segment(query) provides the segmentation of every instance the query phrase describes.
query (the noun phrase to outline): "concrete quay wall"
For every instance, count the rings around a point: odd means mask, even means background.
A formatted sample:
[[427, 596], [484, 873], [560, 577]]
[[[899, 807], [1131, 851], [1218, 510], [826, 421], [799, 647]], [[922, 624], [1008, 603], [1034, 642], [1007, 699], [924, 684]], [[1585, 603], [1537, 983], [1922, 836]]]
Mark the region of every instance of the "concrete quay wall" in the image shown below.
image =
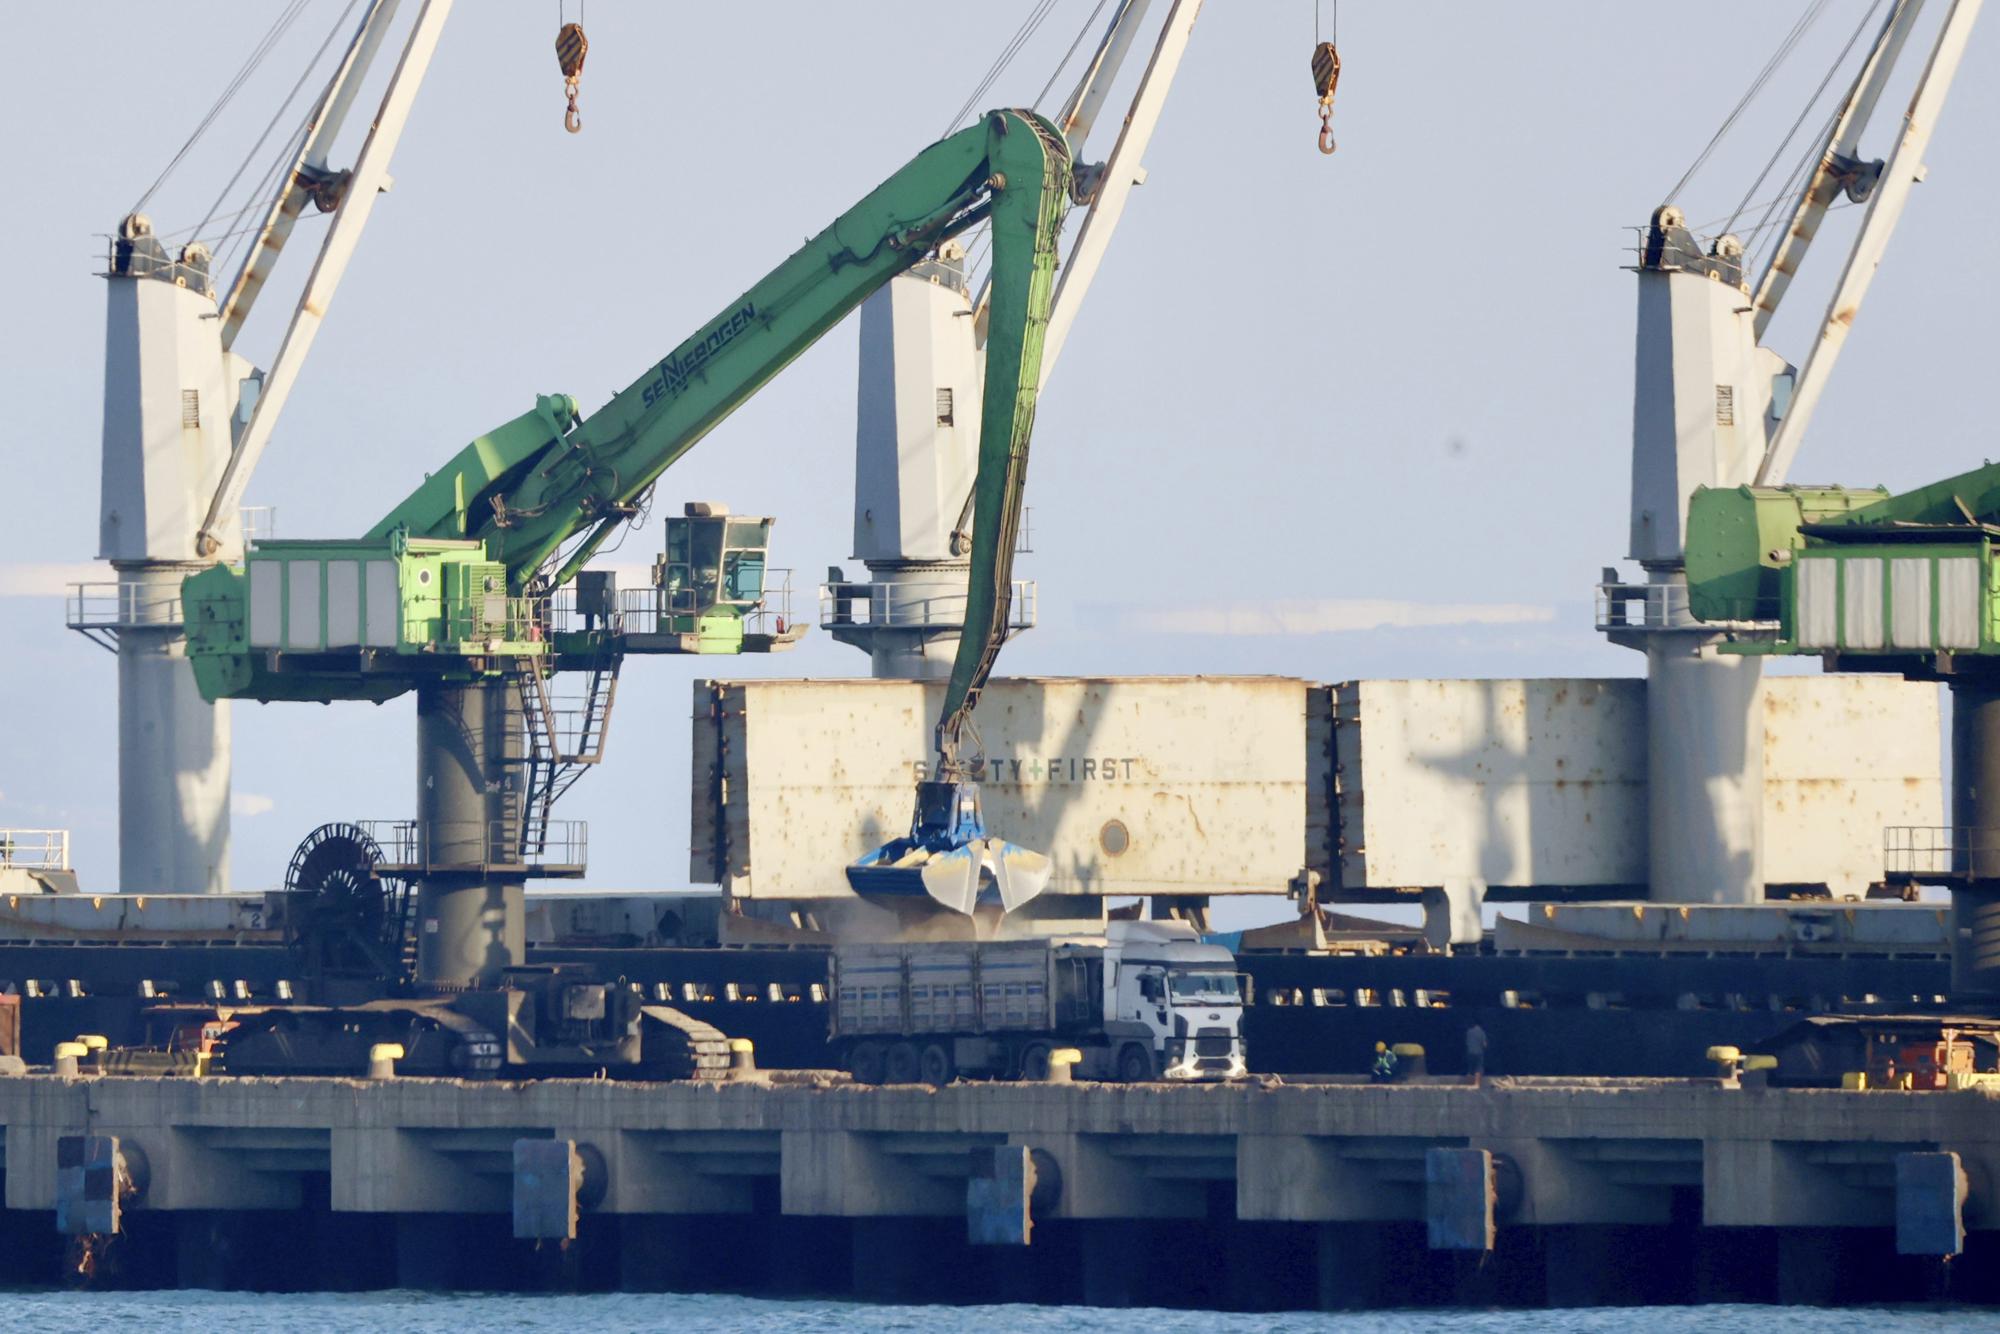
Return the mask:
[[[944, 1089], [801, 1084], [472, 1083], [441, 1080], [55, 1078], [0, 1078], [6, 1237], [49, 1237], [79, 1178], [59, 1168], [64, 1142], [113, 1139], [143, 1170], [121, 1213], [133, 1253], [164, 1245], [175, 1260], [147, 1272], [173, 1283], [232, 1249], [202, 1237], [305, 1226], [323, 1238], [389, 1236], [372, 1263], [364, 1244], [325, 1243], [356, 1282], [467, 1282], [439, 1254], [515, 1255], [544, 1213], [524, 1189], [522, 1141], [575, 1146], [564, 1262], [608, 1286], [729, 1286], [747, 1254], [836, 1291], [881, 1295], [991, 1295], [977, 1273], [1025, 1275], [1067, 1297], [1203, 1305], [1365, 1304], [1377, 1300], [1614, 1300], [1709, 1293], [1835, 1300], [1857, 1295], [1917, 1297], [1947, 1279], [1947, 1256], [2000, 1250], [2000, 1102], [1982, 1090], [1924, 1094], [1735, 1088], [1712, 1081], [1494, 1081], [1465, 1084], [1164, 1086], [963, 1084]], [[54, 1242], [0, 1249], [31, 1270]], [[736, 1285], [784, 1291], [768, 1272]], [[1630, 1274], [1635, 1246], [1655, 1275]], [[908, 1256], [960, 1256], [955, 1269]]]

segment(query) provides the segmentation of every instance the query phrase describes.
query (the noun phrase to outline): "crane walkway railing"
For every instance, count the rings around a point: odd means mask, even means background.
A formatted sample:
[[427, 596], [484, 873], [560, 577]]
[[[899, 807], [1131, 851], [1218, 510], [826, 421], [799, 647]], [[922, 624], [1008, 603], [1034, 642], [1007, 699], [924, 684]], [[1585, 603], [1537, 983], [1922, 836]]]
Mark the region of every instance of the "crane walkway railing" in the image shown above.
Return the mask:
[[180, 631], [183, 627], [182, 605], [178, 585], [167, 591], [160, 586], [111, 581], [89, 581], [68, 585], [66, 620], [67, 627], [82, 633], [105, 648], [116, 651], [118, 636], [127, 630]]
[[[663, 622], [675, 616], [693, 616], [708, 609], [701, 596], [691, 587], [669, 590], [655, 585], [617, 590], [614, 604], [609, 610], [590, 607], [580, 601], [574, 584], [565, 586], [541, 602], [539, 613], [546, 628], [551, 634], [601, 630], [617, 633], [650, 634], [660, 632]], [[782, 633], [793, 621], [791, 611], [793, 595], [791, 568], [767, 568], [758, 600], [744, 612], [745, 630], [752, 633]]]
[[[904, 585], [887, 582], [839, 582], [819, 585], [819, 623], [824, 630], [858, 627], [947, 631], [964, 629], [967, 599], [965, 591], [913, 596]], [[1014, 580], [1007, 619], [1010, 632], [1032, 629], [1038, 622], [1037, 587], [1034, 580]]]
[[393, 874], [421, 875], [428, 872], [522, 872], [546, 876], [582, 874], [587, 864], [588, 830], [587, 821], [549, 821], [543, 831], [539, 850], [521, 848], [521, 822], [517, 819], [489, 821], [360, 820], [355, 823], [383, 849], [382, 871]]
[[1595, 623], [1597, 631], [1669, 631], [1774, 635], [1781, 630], [1780, 609], [1775, 598], [1741, 602], [1730, 605], [1731, 620], [1699, 621], [1692, 614], [1687, 585], [1680, 583], [1638, 583], [1602, 582], [1596, 586]]
[[1892, 826], [1884, 829], [1884, 874], [1889, 880], [1941, 882], [1968, 879], [2000, 879], [2000, 829], [1959, 826]]
[[0, 828], [0, 868], [15, 868], [31, 870], [65, 871], [70, 869], [70, 830], [63, 829]]

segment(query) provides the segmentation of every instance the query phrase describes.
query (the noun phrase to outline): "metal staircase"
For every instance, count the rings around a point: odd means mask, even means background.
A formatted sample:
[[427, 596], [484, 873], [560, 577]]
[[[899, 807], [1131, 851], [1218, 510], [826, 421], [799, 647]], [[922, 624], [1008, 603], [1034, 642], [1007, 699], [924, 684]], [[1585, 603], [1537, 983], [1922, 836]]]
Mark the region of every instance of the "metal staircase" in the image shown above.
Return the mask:
[[553, 805], [582, 775], [587, 768], [602, 762], [622, 655], [606, 653], [585, 671], [587, 682], [581, 698], [558, 697], [534, 658], [523, 658], [515, 662], [524, 719], [522, 763], [526, 771], [518, 847], [523, 861], [539, 861], [547, 851]]

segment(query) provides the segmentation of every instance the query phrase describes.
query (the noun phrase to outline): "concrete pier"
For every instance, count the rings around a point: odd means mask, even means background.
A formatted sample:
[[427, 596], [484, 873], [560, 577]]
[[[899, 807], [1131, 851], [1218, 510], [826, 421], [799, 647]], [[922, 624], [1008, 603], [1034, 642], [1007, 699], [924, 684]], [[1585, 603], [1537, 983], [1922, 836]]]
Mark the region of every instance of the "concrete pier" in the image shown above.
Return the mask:
[[[1984, 1090], [1920, 1093], [1730, 1088], [1713, 1081], [1535, 1081], [1375, 1085], [853, 1087], [836, 1081], [719, 1085], [552, 1081], [526, 1085], [429, 1080], [63, 1078], [37, 1075], [0, 1080], [5, 1173], [0, 1282], [57, 1282], [78, 1245], [96, 1248], [92, 1282], [146, 1286], [698, 1290], [847, 1295], [878, 1301], [1067, 1301], [1255, 1310], [1466, 1303], [1563, 1305], [1686, 1300], [1988, 1300], [1980, 1263], [1945, 1265], [1951, 1253], [2000, 1255], [2000, 1213], [1988, 1193], [2000, 1170], [2000, 1099]], [[54, 1234], [61, 1218], [116, 1219], [116, 1235], [61, 1239]], [[1027, 1245], [975, 1245], [971, 1238], [1026, 1234]], [[1017, 1210], [1015, 1233], [994, 1226], [994, 1210]], [[575, 1171], [520, 1173], [553, 1160]], [[117, 1210], [100, 1198], [120, 1182]]]

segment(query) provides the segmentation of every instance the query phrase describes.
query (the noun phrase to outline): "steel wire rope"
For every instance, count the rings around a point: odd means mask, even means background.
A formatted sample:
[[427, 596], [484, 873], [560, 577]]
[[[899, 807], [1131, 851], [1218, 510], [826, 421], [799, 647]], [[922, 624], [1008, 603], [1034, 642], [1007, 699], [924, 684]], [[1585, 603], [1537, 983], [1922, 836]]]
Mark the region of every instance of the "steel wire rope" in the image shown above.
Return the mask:
[[[229, 179], [224, 185], [197, 228], [198, 235], [205, 228], [240, 180], [318, 67], [340, 31], [344, 28], [358, 0], [348, 0], [318, 48]], [[280, 167], [291, 159], [296, 150], [291, 144], [309, 132], [310, 110], [306, 122], [287, 141], [287, 150], [280, 159]], [[295, 0], [302, 7], [306, 0]]]
[[[1766, 179], [1824, 94], [1835, 76], [1846, 62], [1880, 5], [1881, 0], [1872, 1], [1839, 53], [1832, 62], [1785, 135], [1747, 191], [1731, 217], [1729, 226], [1733, 227], [1736, 220], [1749, 206], [1748, 202], [1763, 186]], [[1817, 157], [1819, 150], [1818, 143], [1809, 143], [1806, 150], [1809, 156]]]
[[302, 12], [308, 0], [293, 0], [274, 21], [187, 139], [129, 211], [138, 214], [177, 168], [259, 66], [283, 34]]
[[243, 202], [231, 216], [240, 219], [247, 214], [258, 213], [257, 220], [249, 226], [234, 228], [215, 239], [229, 240], [229, 246], [216, 254], [212, 268], [216, 271], [226, 270], [234, 258], [244, 234], [261, 233], [265, 224], [264, 216], [278, 192], [279, 180], [302, 147], [309, 130], [309, 126], [301, 124], [287, 139], [279, 152], [255, 184], [243, 197]]
[[959, 127], [966, 115], [986, 94], [1053, 10], [1059, 0], [1038, 0], [1034, 8], [1002, 49], [978, 85], [954, 115], [940, 137], [948, 136]]
[[[1798, 200], [1820, 158], [1822, 148], [1833, 132], [1838, 116], [1838, 110], [1828, 115], [1819, 133], [1809, 140], [1788, 174], [1778, 196], [1767, 203], [1757, 224], [1739, 237], [1745, 247], [1745, 273], [1759, 269], [1767, 257], [1765, 250], [1780, 234], [1781, 227], [1789, 227], [1795, 209], [1780, 213], [1780, 205]], [[1831, 212], [1841, 205], [1836, 202], [1828, 205], [1827, 212]], [[1733, 226], [1734, 216], [1729, 221]]]
[[1664, 198], [1665, 202], [1672, 202], [1709, 159], [1743, 114], [1761, 93], [1777, 70], [1783, 65], [1804, 35], [1824, 11], [1830, 0], [1814, 0], [1792, 26], [1739, 101], [1712, 136], [1708, 143]]
[[[1057, 0], [1043, 0], [1022, 24], [987, 74], [953, 119], [952, 128], [956, 128], [965, 115], [990, 89], [1053, 10]], [[1039, 109], [1101, 15], [1109, 0], [1099, 0], [1077, 29], [1077, 33], [1040, 91], [1029, 105]], [[980, 223], [965, 239], [963, 267], [969, 289], [977, 290], [984, 276], [978, 264], [990, 258], [985, 249], [990, 239], [990, 223]]]
[[1030, 106], [1039, 109], [1074, 56], [1100, 15], [1108, 0], [1099, 0], [1079, 29], [1077, 35], [1073, 40], [1047, 81]]

